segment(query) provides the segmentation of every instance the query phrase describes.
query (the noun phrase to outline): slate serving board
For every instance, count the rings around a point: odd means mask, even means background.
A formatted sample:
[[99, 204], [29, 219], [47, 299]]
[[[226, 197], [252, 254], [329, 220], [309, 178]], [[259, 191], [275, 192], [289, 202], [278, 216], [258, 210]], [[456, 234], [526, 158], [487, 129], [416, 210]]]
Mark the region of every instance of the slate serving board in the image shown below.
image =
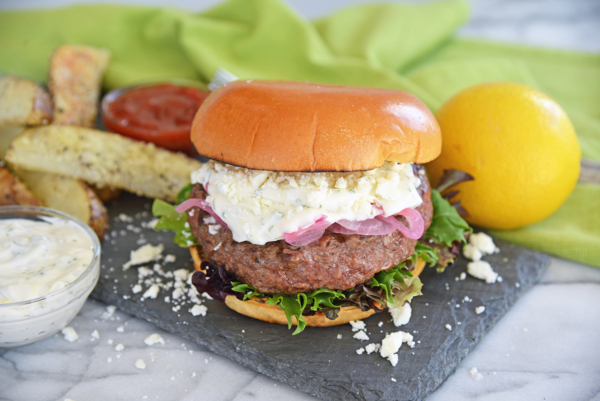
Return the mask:
[[[205, 301], [208, 311], [205, 317], [192, 317], [186, 306], [176, 313], [172, 311], [173, 305], [163, 300], [169, 293], [162, 291], [156, 299], [140, 300], [143, 293], [133, 294], [131, 288], [137, 281], [136, 267], [124, 272], [121, 266], [129, 260], [129, 253], [145, 241], [154, 245], [161, 243], [165, 246], [164, 254], [176, 255], [177, 263], [163, 264], [163, 270], [193, 269], [188, 251], [172, 244], [172, 234], [148, 229], [135, 230], [142, 222], [151, 220], [151, 200], [126, 194], [109, 205], [112, 235], [103, 244], [101, 277], [92, 297], [149, 321], [166, 330], [178, 334], [238, 363], [324, 400], [409, 400], [422, 399], [435, 390], [455, 369], [461, 361], [527, 289], [534, 285], [550, 262], [547, 255], [495, 240], [502, 252], [484, 257], [503, 278], [501, 283], [489, 284], [468, 276], [464, 281], [454, 279], [466, 270], [466, 261], [461, 259], [443, 274], [437, 274], [434, 269], [426, 269], [421, 276], [424, 295], [412, 300], [413, 313], [409, 324], [398, 328], [393, 325], [387, 312], [375, 315], [365, 320], [370, 341], [361, 342], [353, 338], [350, 325], [327, 328], [309, 328], [296, 337], [284, 326], [266, 323], [239, 315], [216, 301]], [[405, 344], [398, 351], [399, 361], [395, 367], [375, 353], [358, 355], [355, 350], [372, 342], [381, 342], [386, 333], [399, 330], [410, 332], [417, 343], [413, 350]], [[136, 218], [132, 223], [116, 217], [122, 213]], [[485, 312], [477, 315], [474, 308], [485, 305]], [[446, 323], [451, 325], [452, 331], [445, 328]]]

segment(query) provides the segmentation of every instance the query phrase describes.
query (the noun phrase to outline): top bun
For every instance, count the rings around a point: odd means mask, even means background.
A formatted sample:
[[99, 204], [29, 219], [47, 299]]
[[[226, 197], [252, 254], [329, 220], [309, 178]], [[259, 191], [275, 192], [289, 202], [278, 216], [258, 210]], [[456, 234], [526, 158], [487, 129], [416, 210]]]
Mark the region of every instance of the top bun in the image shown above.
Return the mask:
[[441, 151], [441, 133], [439, 125], [430, 110], [412, 94], [397, 90], [337, 86], [281, 81], [235, 81], [222, 86], [209, 95], [196, 114], [191, 131], [191, 138], [199, 154], [215, 160], [252, 169], [278, 171], [352, 171], [369, 170], [381, 167], [386, 160], [401, 163], [425, 163], [437, 157]]

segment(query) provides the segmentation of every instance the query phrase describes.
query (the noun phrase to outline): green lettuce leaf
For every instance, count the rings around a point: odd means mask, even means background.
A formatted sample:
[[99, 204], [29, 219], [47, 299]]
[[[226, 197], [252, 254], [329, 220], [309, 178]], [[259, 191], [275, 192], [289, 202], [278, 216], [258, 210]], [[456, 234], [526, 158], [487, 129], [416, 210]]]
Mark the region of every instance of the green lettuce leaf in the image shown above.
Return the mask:
[[[175, 206], [163, 201], [159, 199], [155, 199], [152, 206], [152, 212], [154, 216], [160, 218], [155, 227], [158, 230], [168, 230], [174, 232], [175, 236], [173, 242], [181, 247], [186, 248], [192, 246], [198, 245], [193, 236], [191, 230], [187, 221], [187, 217], [186, 213], [179, 213], [175, 211]], [[177, 205], [190, 198], [191, 192], [193, 185], [190, 183], [179, 192], [177, 196]]]
[[451, 247], [454, 241], [465, 242], [465, 232], [472, 232], [471, 228], [465, 220], [460, 216], [456, 210], [437, 190], [433, 189], [432, 192], [433, 216], [431, 224], [424, 236], [427, 239], [433, 239], [438, 243], [442, 243]]
[[159, 199], [155, 199], [152, 206], [152, 212], [154, 216], [160, 218], [155, 227], [158, 230], [168, 230], [174, 232], [175, 234], [173, 241], [178, 245], [185, 248], [192, 246], [198, 245], [193, 236], [187, 220], [186, 213], [179, 213], [175, 211], [175, 206], [163, 201]]

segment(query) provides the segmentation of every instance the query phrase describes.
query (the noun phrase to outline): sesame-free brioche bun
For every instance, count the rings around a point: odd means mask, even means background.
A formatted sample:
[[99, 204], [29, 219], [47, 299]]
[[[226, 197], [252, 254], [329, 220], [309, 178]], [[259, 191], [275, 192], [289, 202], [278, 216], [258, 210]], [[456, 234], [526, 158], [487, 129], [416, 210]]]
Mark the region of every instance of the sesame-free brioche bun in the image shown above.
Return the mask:
[[191, 139], [200, 155], [226, 163], [252, 169], [276, 171], [354, 171], [369, 170], [381, 167], [386, 160], [401, 163], [426, 163], [437, 157], [441, 151], [441, 133], [439, 125], [430, 110], [412, 94], [398, 90], [325, 85], [309, 83], [278, 81], [235, 81], [218, 88], [206, 98], [196, 115], [191, 129]]
[[[275, 305], [269, 305], [254, 298], [243, 302], [232, 295], [228, 295], [225, 300], [225, 304], [231, 309], [246, 316], [271, 323], [275, 323], [287, 325], [288, 321], [282, 309]], [[314, 315], [308, 316], [303, 316], [307, 326], [322, 327], [332, 326], [349, 323], [350, 321], [363, 320], [376, 312], [372, 309], [364, 311], [357, 307], [341, 307], [338, 313], [338, 317], [333, 320], [328, 319], [323, 312], [318, 312]], [[193, 261], [195, 270], [202, 271], [201, 266], [201, 257], [197, 245], [189, 248]], [[419, 258], [414, 268], [411, 272], [414, 276], [418, 276], [424, 269], [426, 262]], [[293, 325], [297, 325], [296, 317], [292, 317]]]

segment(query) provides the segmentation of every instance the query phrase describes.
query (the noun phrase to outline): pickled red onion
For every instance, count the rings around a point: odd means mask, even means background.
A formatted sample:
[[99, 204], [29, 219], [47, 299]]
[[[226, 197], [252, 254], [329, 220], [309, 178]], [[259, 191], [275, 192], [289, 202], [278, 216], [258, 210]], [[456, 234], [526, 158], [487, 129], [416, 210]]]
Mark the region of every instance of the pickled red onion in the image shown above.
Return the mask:
[[408, 222], [408, 228], [393, 216], [384, 217], [383, 215], [376, 216], [375, 219], [389, 223], [402, 233], [406, 238], [415, 239], [419, 239], [422, 235], [424, 231], [424, 222], [422, 216], [417, 210], [410, 208], [406, 208], [395, 214], [405, 216]]
[[331, 225], [328, 229], [329, 230], [336, 233], [348, 235], [356, 234], [361, 235], [385, 235], [390, 234], [396, 230], [396, 228], [387, 222], [373, 218], [361, 221], [341, 220], [336, 223]]
[[326, 220], [326, 216], [322, 216], [312, 224], [306, 227], [300, 229], [293, 233], [284, 233], [284, 240], [291, 245], [295, 246], [299, 246], [306, 245], [313, 242], [317, 240], [322, 236], [324, 231], [332, 224]]
[[206, 200], [197, 198], [191, 198], [178, 205], [175, 209], [176, 212], [181, 213], [185, 212], [192, 207], [198, 207], [200, 208], [209, 214], [215, 219], [217, 223], [229, 230], [229, 228], [225, 222], [216, 214], [210, 205]]

